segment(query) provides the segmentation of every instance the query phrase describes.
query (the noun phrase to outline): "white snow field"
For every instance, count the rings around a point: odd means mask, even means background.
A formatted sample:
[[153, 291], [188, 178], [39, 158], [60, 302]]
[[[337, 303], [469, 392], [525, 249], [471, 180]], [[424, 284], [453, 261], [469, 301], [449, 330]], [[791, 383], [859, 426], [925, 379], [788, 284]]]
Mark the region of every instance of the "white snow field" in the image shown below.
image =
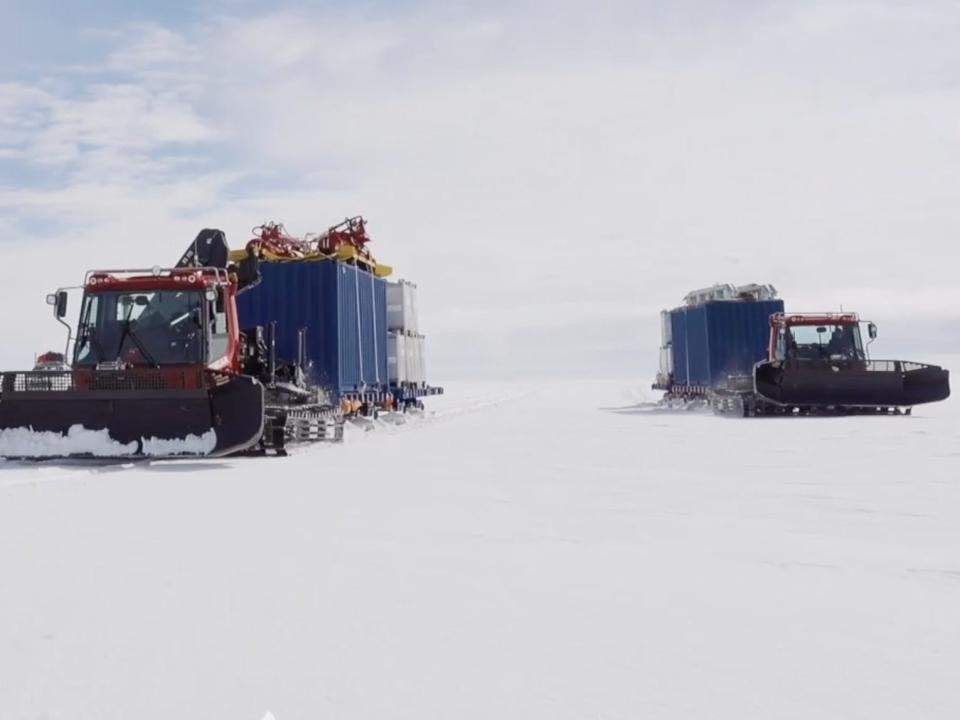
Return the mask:
[[0, 463], [0, 718], [182, 719], [409, 718], [797, 718], [955, 718], [960, 716], [960, 409], [955, 401], [919, 409], [914, 417], [732, 420], [697, 414], [604, 410], [637, 402], [628, 383], [450, 387], [430, 420], [373, 433], [352, 432], [343, 446], [313, 448], [290, 457], [130, 464]]

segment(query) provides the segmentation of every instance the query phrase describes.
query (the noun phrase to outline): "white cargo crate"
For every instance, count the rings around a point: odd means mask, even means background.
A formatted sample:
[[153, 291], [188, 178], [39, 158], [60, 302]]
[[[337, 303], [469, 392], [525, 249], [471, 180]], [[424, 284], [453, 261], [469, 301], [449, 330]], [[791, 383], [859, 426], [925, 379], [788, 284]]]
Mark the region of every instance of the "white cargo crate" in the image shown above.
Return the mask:
[[406, 362], [407, 382], [416, 386], [420, 385], [422, 381], [419, 371], [418, 350], [417, 336], [409, 335], [406, 338], [405, 348], [406, 352]]
[[668, 347], [672, 342], [672, 313], [668, 310], [664, 310], [660, 312], [661, 328], [661, 347]]
[[401, 333], [392, 333], [388, 333], [387, 352], [388, 373], [389, 383], [396, 385], [401, 385], [407, 383], [409, 379], [408, 374], [407, 342], [409, 338]]
[[418, 371], [421, 379], [421, 383], [425, 385], [427, 383], [426, 362], [425, 341], [425, 337], [421, 335], [422, 336], [418, 336]]
[[667, 377], [673, 373], [673, 362], [672, 347], [664, 347], [660, 349], [660, 358], [659, 369], [662, 376]]
[[425, 358], [425, 338], [421, 335], [408, 335], [405, 337], [406, 363], [406, 379], [409, 384], [419, 387], [426, 385]]
[[419, 347], [416, 336], [408, 336], [407, 346], [408, 350], [407, 359], [408, 357], [408, 381], [418, 387], [422, 381], [419, 372]]
[[408, 342], [413, 346], [413, 369], [412, 374], [414, 377], [416, 384], [421, 386], [426, 384], [425, 359], [425, 337], [421, 335], [417, 335], [408, 337]]
[[419, 329], [418, 322], [417, 286], [413, 283], [403, 280], [396, 282], [386, 282], [387, 323], [388, 330], [409, 333], [417, 333]]

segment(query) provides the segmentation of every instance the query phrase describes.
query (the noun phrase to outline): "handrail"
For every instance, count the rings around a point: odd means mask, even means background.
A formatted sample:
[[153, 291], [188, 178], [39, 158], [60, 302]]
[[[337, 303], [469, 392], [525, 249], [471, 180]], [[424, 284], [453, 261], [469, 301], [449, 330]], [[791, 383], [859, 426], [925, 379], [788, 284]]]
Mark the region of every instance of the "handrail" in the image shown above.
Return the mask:
[[790, 366], [811, 369], [818, 369], [826, 371], [834, 367], [841, 367], [849, 370], [871, 372], [890, 372], [903, 373], [938, 367], [934, 365], [911, 361], [876, 359], [832, 359], [828, 358], [814, 359], [799, 358], [794, 360], [778, 361]]
[[151, 268], [103, 269], [87, 270], [84, 279], [85, 286], [93, 275], [103, 275], [134, 277], [155, 277], [172, 276], [176, 274], [187, 274], [199, 272], [205, 275], [211, 274], [224, 282], [229, 282], [229, 275], [227, 269], [209, 266], [203, 267], [182, 267], [164, 268], [156, 266]]

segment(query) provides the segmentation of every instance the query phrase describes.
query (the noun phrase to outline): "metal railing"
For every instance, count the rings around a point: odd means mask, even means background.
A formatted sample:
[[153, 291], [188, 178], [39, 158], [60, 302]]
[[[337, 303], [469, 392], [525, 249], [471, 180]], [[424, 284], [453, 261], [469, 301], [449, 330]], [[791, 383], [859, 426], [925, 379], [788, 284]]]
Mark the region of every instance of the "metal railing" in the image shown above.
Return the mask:
[[932, 368], [932, 365], [911, 361], [889, 360], [868, 360], [866, 370], [876, 372], [888, 372], [907, 373]]
[[895, 360], [877, 360], [821, 359], [815, 360], [803, 358], [785, 361], [785, 366], [806, 370], [816, 370], [831, 371], [835, 368], [847, 371], [902, 373], [914, 372], [934, 367], [930, 365], [918, 362]]
[[229, 281], [228, 271], [224, 268], [210, 267], [194, 267], [164, 268], [158, 266], [150, 268], [104, 269], [88, 270], [85, 275], [84, 284], [88, 284], [91, 276], [108, 275], [115, 279], [128, 279], [134, 277], [161, 277], [175, 275], [187, 275], [197, 273], [206, 276], [214, 276], [217, 280], [225, 283]]

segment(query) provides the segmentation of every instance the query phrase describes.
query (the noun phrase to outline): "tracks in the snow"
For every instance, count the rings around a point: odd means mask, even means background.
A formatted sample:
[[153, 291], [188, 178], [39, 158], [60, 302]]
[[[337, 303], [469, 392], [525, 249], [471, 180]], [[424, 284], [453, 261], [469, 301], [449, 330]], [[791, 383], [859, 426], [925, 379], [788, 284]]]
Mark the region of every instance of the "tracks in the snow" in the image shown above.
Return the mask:
[[[405, 417], [404, 422], [396, 423], [377, 421], [369, 430], [353, 429], [348, 432], [346, 438], [346, 445], [358, 439], [368, 437], [375, 438], [382, 432], [389, 435], [427, 428], [436, 423], [491, 409], [517, 401], [532, 394], [534, 390], [526, 390], [505, 395], [479, 399], [457, 406]], [[311, 450], [315, 448], [309, 447], [305, 450]]]
[[[131, 461], [73, 459], [34, 461], [0, 461], [0, 490], [42, 484], [73, 481], [92, 475], [104, 475], [138, 470], [152, 472], [184, 472], [227, 467], [236, 464], [254, 462], [255, 458], [216, 458], [205, 459], [193, 457], [180, 460], [176, 459]], [[534, 393], [534, 388], [511, 393], [473, 399], [458, 405], [424, 413], [419, 416], [406, 416], [404, 422], [375, 421], [370, 433], [355, 427], [347, 433], [346, 446], [359, 440], [428, 428], [437, 423], [492, 409], [518, 401]], [[291, 448], [291, 457], [301, 457], [322, 447], [335, 448], [330, 442]], [[269, 462], [283, 462], [270, 458]]]

